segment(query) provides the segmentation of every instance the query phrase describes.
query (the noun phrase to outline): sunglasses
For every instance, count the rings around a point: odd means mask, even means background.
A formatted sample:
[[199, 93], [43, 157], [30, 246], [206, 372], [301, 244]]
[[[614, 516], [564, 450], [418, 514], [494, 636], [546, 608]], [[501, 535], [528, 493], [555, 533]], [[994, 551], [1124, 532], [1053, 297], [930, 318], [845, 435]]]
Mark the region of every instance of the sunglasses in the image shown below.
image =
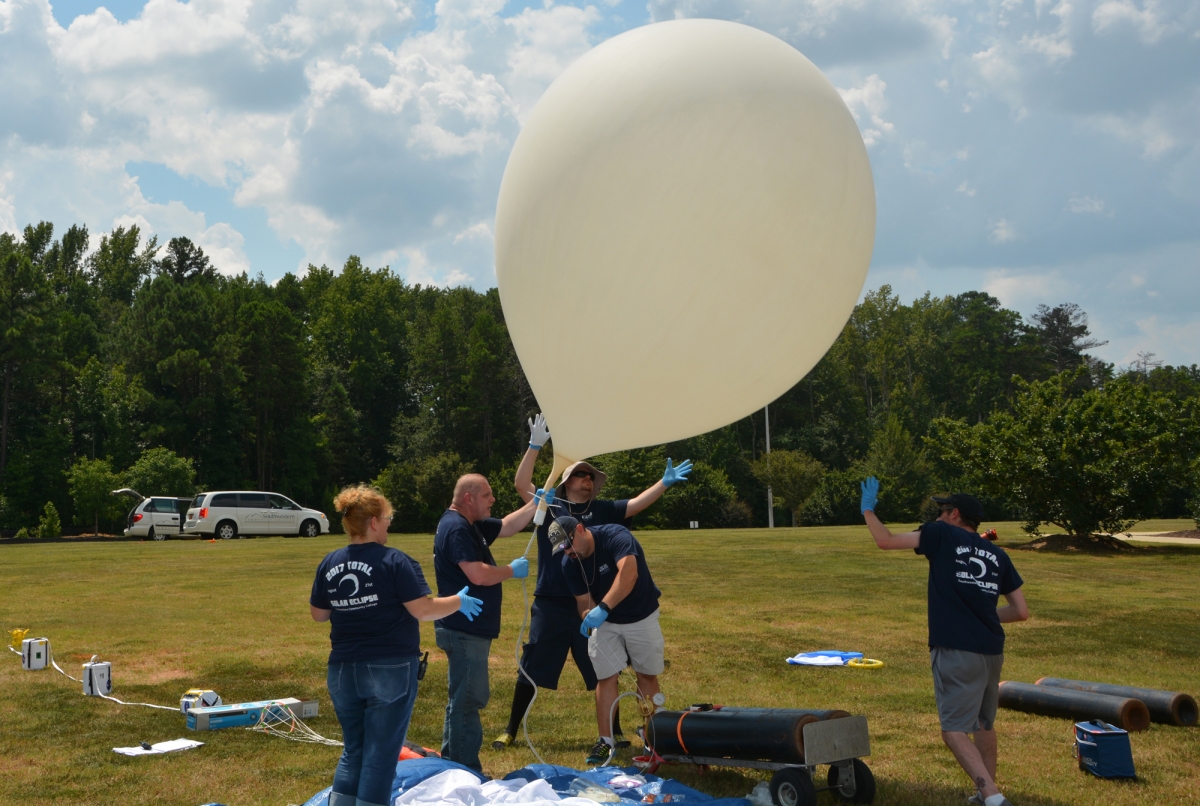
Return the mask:
[[577, 470], [571, 473], [570, 478], [587, 478], [594, 481], [594, 474], [588, 471], [582, 470]]

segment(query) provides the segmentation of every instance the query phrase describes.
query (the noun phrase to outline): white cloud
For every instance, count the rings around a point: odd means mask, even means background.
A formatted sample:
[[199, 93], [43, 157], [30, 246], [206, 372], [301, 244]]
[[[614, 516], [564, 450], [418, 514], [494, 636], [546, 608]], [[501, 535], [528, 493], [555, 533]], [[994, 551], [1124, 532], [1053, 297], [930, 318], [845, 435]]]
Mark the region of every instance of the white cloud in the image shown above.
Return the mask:
[[13, 203], [12, 195], [5, 195], [6, 183], [12, 179], [12, 170], [0, 175], [0, 233], [10, 233], [16, 235], [20, 232], [16, 220], [15, 213], [16, 209]]
[[1005, 218], [1001, 218], [992, 225], [990, 230], [989, 239], [993, 242], [999, 244], [1007, 243], [1016, 239], [1017, 235], [1013, 224]]
[[[881, 138], [894, 133], [894, 124], [881, 117], [887, 106], [886, 93], [887, 85], [876, 73], [867, 77], [860, 86], [837, 90], [859, 124], [865, 144], [870, 147], [879, 142]], [[869, 121], [869, 125], [863, 122], [865, 117]]]
[[1057, 272], [1043, 273], [1026, 273], [1018, 274], [1006, 269], [985, 271], [982, 289], [995, 297], [1006, 307], [1016, 309], [1030, 309], [1041, 303], [1056, 299], [1069, 291], [1068, 285]]
[[1095, 33], [1102, 34], [1118, 27], [1128, 25], [1137, 31], [1142, 41], [1148, 44], [1155, 44], [1171, 30], [1178, 31], [1180, 26], [1173, 23], [1165, 23], [1160, 16], [1160, 4], [1151, 0], [1146, 0], [1141, 8], [1129, 0], [1107, 0], [1098, 5], [1091, 16]]
[[1081, 196], [1075, 193], [1068, 200], [1065, 209], [1073, 213], [1080, 214], [1100, 214], [1104, 213], [1106, 209], [1106, 205], [1103, 200], [1094, 198], [1088, 195]]

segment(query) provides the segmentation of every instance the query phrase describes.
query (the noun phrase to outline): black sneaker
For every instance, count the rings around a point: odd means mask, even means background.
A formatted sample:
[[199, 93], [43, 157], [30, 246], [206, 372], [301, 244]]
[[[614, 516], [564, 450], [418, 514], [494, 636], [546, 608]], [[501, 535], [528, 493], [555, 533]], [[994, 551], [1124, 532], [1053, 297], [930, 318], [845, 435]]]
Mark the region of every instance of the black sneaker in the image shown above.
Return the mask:
[[627, 748], [631, 747], [631, 742], [625, 738], [621, 732], [615, 732], [613, 736], [616, 750]]
[[586, 759], [586, 763], [590, 768], [604, 764], [609, 758], [614, 750], [602, 739], [598, 739], [589, 752]]

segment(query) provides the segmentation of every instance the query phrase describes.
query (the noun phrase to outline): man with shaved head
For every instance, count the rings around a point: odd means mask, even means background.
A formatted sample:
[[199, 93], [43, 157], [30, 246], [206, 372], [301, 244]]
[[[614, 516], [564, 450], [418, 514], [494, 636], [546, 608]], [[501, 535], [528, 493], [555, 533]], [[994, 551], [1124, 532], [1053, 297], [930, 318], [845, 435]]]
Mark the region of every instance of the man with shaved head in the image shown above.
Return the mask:
[[508, 579], [523, 579], [528, 573], [527, 559], [519, 557], [506, 566], [497, 567], [489, 546], [498, 538], [516, 534], [529, 523], [536, 508], [533, 501], [502, 519], [491, 517], [491, 508], [495, 501], [489, 482], [482, 475], [468, 474], [457, 479], [452, 504], [439, 521], [434, 543], [434, 566], [438, 590], [456, 593], [466, 587], [470, 596], [483, 600], [483, 612], [473, 620], [459, 612], [435, 621], [436, 644], [448, 655], [448, 694], [441, 752], [443, 757], [481, 772], [479, 753], [483, 738], [479, 712], [487, 704], [490, 694], [487, 667], [490, 645], [500, 632], [501, 583]]

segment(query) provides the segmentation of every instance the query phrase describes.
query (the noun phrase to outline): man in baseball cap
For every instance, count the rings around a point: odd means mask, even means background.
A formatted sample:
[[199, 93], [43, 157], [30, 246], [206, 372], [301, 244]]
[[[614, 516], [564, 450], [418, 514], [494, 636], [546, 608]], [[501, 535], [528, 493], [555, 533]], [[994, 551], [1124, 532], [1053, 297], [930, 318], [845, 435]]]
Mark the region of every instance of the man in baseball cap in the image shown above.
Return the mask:
[[[862, 483], [861, 508], [866, 524], [879, 549], [911, 549], [928, 559], [928, 623], [931, 664], [942, 739], [977, 789], [967, 803], [989, 806], [1012, 806], [996, 786], [997, 742], [994, 726], [1005, 639], [1004, 623], [1027, 620], [1030, 614], [1021, 588], [1024, 583], [1005, 551], [979, 536], [977, 529], [984, 518], [983, 507], [975, 497], [962, 492], [933, 498], [941, 510], [937, 519], [905, 534], [893, 534], [875, 514], [880, 482], [872, 476]], [[1007, 604], [999, 606], [999, 596], [1004, 596]]]
[[605, 763], [616, 750], [610, 722], [610, 713], [618, 695], [618, 675], [627, 666], [633, 666], [640, 694], [656, 706], [663, 703], [657, 679], [664, 669], [664, 641], [659, 622], [659, 592], [650, 574], [642, 547], [630, 531], [620, 524], [604, 524], [588, 529], [571, 515], [557, 517], [548, 531], [554, 554], [561, 556], [561, 565], [566, 582], [575, 598], [581, 618], [580, 634], [588, 637], [588, 650], [598, 682], [596, 689], [596, 710], [599, 738], [587, 756], [587, 765], [592, 766]]

